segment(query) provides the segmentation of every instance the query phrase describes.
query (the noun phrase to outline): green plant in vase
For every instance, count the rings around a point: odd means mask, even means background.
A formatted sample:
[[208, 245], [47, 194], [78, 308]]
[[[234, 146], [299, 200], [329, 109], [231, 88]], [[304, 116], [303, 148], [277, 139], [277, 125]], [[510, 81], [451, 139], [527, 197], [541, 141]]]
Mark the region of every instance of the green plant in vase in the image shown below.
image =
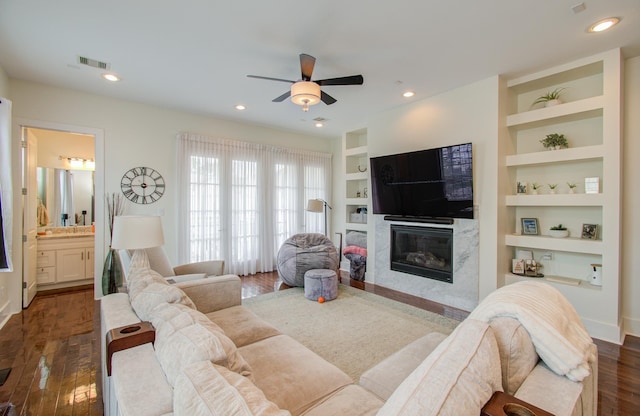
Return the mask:
[[531, 108], [537, 104], [544, 103], [545, 107], [556, 105], [561, 103], [560, 98], [565, 88], [557, 88], [552, 91], [548, 92], [545, 94], [539, 97], [532, 103]]
[[559, 224], [555, 226], [550, 227], [549, 234], [551, 237], [560, 238], [568, 237], [569, 233], [566, 227], [565, 227], [561, 224]]
[[537, 194], [539, 189], [543, 186], [539, 184], [534, 182], [531, 186], [532, 190], [532, 194]]
[[567, 184], [569, 188], [569, 193], [573, 194], [574, 192], [575, 194], [575, 188], [577, 187], [577, 183], [567, 182]]
[[540, 140], [544, 147], [549, 150], [557, 150], [568, 147], [568, 142], [564, 135], [564, 134], [553, 133], [546, 135], [545, 139]]
[[555, 191], [558, 185], [559, 184], [548, 184], [548, 186], [550, 189], [550, 193], [555, 194], [556, 191]]

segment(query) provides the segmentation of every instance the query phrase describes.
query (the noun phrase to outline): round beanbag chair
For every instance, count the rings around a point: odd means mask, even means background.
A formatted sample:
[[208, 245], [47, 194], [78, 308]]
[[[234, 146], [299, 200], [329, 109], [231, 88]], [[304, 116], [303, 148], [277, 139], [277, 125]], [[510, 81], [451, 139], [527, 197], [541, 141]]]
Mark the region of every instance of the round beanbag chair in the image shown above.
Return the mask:
[[304, 275], [306, 271], [313, 269], [324, 269], [337, 270], [339, 261], [337, 250], [335, 246], [331, 240], [322, 234], [314, 233], [304, 233], [294, 235], [285, 241], [279, 250], [277, 257], [277, 270], [280, 277], [284, 283], [290, 286], [304, 287]]

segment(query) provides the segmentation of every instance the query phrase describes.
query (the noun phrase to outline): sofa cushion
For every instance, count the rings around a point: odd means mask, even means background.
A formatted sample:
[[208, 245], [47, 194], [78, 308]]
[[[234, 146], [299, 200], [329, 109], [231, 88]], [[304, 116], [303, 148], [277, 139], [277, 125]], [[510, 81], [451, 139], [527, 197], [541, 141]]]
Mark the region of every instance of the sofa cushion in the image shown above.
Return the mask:
[[416, 340], [399, 350], [362, 374], [359, 381], [360, 385], [375, 394], [383, 400], [387, 400], [396, 389], [426, 358], [448, 335], [437, 332], [432, 332]]
[[389, 415], [478, 415], [484, 405], [495, 391], [502, 391], [500, 357], [495, 337], [488, 324], [470, 319], [466, 319], [421, 363], [393, 393], [377, 415]]
[[240, 305], [212, 312], [206, 315], [211, 320], [220, 326], [228, 337], [234, 342], [237, 347], [241, 347], [276, 335], [281, 335], [280, 331], [260, 318], [254, 313], [245, 307]]
[[213, 415], [280, 416], [290, 415], [290, 413], [280, 409], [273, 403], [266, 399], [262, 391], [246, 378], [208, 361], [201, 361], [188, 365], [178, 377], [174, 389], [174, 415], [205, 416]]
[[239, 348], [243, 356], [252, 367], [256, 386], [260, 388], [268, 399], [276, 404], [282, 409], [288, 409], [294, 416], [300, 414], [330, 394], [349, 384], [353, 381], [342, 371], [287, 335], [277, 335]]
[[341, 389], [307, 411], [302, 414], [306, 416], [346, 415], [352, 416], [374, 416], [384, 403], [376, 395], [357, 385], [352, 384]]
[[518, 389], [538, 362], [539, 358], [528, 332], [524, 328], [517, 320], [505, 317], [501, 317], [493, 320], [489, 323], [495, 335], [499, 349], [502, 372], [502, 380], [504, 391], [509, 394], [513, 395]]
[[172, 348], [163, 344], [174, 342], [174, 335], [178, 332], [190, 326], [197, 325], [204, 330], [209, 332], [209, 336], [215, 337], [223, 349], [226, 357], [226, 361], [218, 362], [231, 370], [248, 377], [251, 377], [252, 369], [242, 356], [232, 341], [226, 336], [221, 328], [211, 321], [203, 314], [198, 311], [188, 308], [183, 305], [165, 304], [155, 310], [155, 315], [152, 322], [156, 328], [157, 337], [156, 348], [163, 350]]
[[140, 293], [145, 287], [154, 282], [161, 284], [168, 284], [165, 279], [152, 269], [141, 267], [131, 268], [128, 276], [127, 285], [127, 291], [131, 300]]

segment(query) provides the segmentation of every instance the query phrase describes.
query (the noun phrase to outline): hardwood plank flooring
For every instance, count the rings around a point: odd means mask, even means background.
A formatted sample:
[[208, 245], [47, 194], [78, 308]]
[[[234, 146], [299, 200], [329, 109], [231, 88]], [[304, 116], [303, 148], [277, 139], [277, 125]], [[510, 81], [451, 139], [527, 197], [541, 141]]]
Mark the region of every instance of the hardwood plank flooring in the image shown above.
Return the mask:
[[[99, 301], [93, 300], [93, 288], [87, 287], [67, 292], [59, 291], [39, 294], [28, 309], [11, 317], [7, 324], [0, 330], [0, 369], [12, 368], [11, 374], [0, 389], [0, 403], [10, 402], [14, 404], [18, 415], [102, 415], [100, 351], [99, 326]], [[599, 351], [599, 415], [614, 415], [623, 416], [640, 414], [640, 338], [628, 336], [622, 346], [596, 340]], [[346, 277], [343, 282], [355, 287], [459, 320], [468, 316], [467, 312], [381, 287], [351, 280]], [[278, 278], [276, 272], [243, 277], [243, 299], [288, 288]]]

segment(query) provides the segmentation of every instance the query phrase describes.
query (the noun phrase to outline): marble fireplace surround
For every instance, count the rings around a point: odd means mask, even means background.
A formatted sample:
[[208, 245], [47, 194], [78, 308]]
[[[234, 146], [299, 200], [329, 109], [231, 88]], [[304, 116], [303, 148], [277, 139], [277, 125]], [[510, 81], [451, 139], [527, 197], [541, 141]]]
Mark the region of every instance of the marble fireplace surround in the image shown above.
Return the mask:
[[[474, 309], [478, 305], [479, 287], [479, 249], [478, 220], [460, 219], [455, 219], [453, 225], [446, 225], [391, 221], [385, 221], [383, 215], [374, 215], [375, 235], [375, 257], [374, 274], [375, 284], [447, 305], [468, 311]], [[446, 228], [453, 228], [453, 283], [448, 283], [410, 274], [390, 270], [390, 252], [391, 224], [421, 227]]]

